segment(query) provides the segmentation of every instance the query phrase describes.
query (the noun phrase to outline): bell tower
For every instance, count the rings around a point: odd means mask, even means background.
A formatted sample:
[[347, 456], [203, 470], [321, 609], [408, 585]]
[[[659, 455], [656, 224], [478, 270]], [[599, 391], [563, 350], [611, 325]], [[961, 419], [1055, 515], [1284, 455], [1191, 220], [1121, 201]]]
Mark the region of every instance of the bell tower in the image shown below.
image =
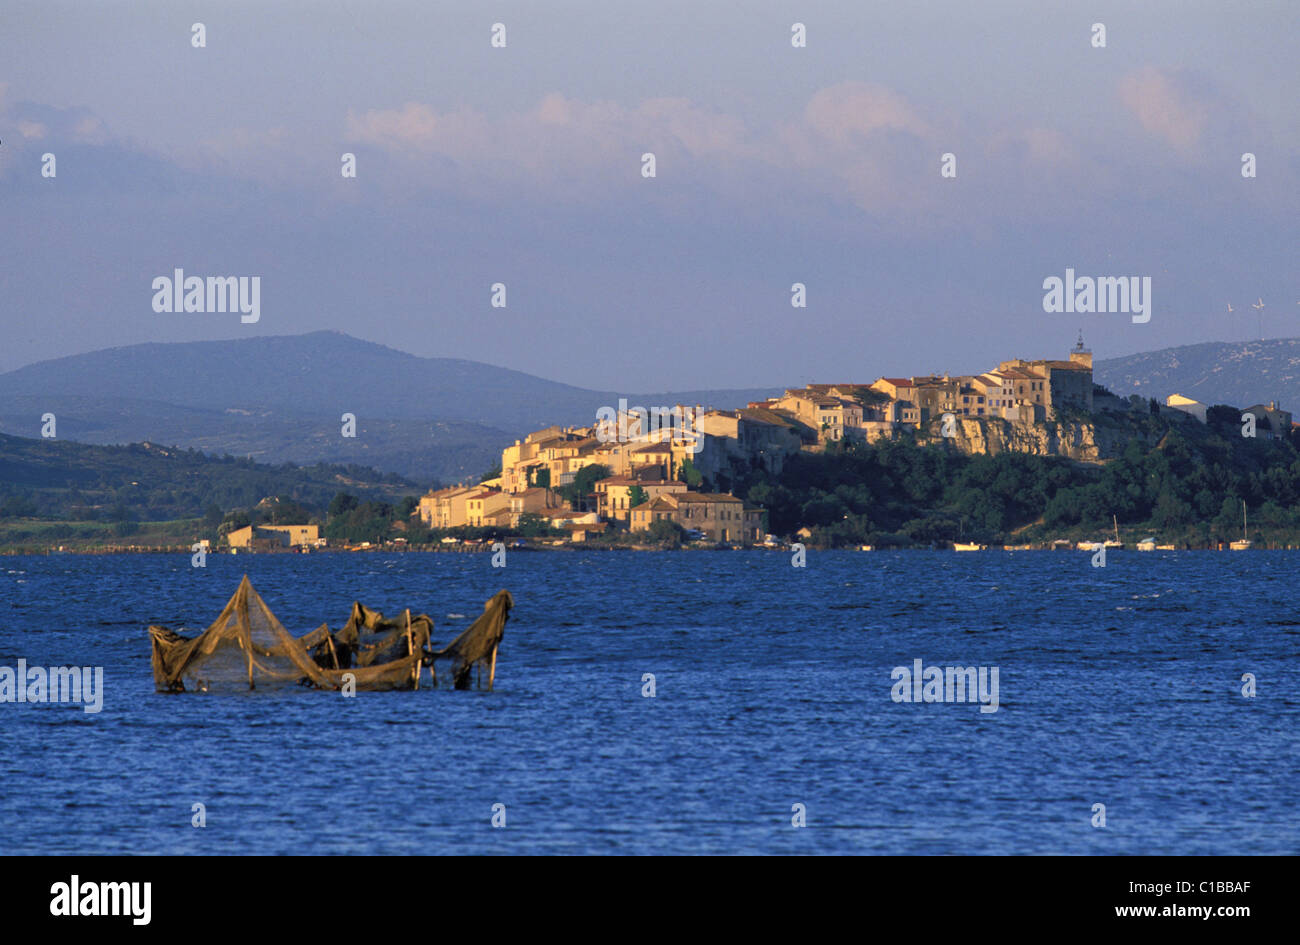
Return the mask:
[[1082, 335], [1082, 331], [1080, 330], [1076, 345], [1070, 350], [1069, 359], [1072, 363], [1078, 364], [1091, 370], [1093, 366], [1093, 360], [1092, 351], [1085, 347]]

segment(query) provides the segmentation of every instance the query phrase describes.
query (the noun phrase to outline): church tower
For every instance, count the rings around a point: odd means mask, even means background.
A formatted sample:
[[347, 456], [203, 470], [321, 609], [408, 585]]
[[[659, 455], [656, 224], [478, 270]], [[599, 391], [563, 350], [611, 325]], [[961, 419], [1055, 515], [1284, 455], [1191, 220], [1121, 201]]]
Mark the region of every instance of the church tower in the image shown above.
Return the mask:
[[1070, 350], [1069, 359], [1071, 362], [1087, 368], [1091, 371], [1093, 366], [1092, 350], [1085, 348], [1081, 330], [1080, 330], [1077, 342], [1073, 349]]

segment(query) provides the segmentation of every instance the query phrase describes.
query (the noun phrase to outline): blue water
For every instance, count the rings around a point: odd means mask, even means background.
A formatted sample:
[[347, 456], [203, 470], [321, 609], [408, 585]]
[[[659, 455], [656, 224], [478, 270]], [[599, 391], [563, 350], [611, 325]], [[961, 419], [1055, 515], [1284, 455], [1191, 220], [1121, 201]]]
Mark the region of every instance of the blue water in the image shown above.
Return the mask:
[[[106, 695], [99, 715], [71, 705], [0, 704], [0, 853], [870, 853], [1183, 854], [1300, 853], [1300, 666], [1296, 552], [1110, 552], [1106, 568], [1091, 568], [1089, 553], [809, 552], [806, 569], [792, 568], [787, 552], [511, 553], [507, 569], [492, 569], [489, 554], [214, 556], [198, 571], [186, 556], [0, 557], [0, 665], [103, 665]], [[462, 630], [501, 586], [517, 601], [502, 647], [495, 692], [430, 691], [341, 695], [308, 690], [171, 696], [154, 693], [146, 625], [202, 627], [215, 617], [245, 572], [292, 633], [344, 621], [354, 598], [392, 614], [408, 605], [433, 615], [442, 642]], [[977, 703], [899, 704], [890, 699], [892, 667], [926, 664], [998, 666], [1000, 710], [982, 715]], [[1245, 672], [1258, 678], [1257, 698], [1240, 694]], [[206, 828], [191, 827], [193, 804], [206, 805]], [[793, 805], [805, 805], [807, 829], [791, 827]], [[642, 674], [655, 674], [656, 697], [642, 697]], [[493, 804], [505, 804], [505, 828], [492, 827]], [[1096, 803], [1106, 805], [1105, 829], [1090, 824]]]

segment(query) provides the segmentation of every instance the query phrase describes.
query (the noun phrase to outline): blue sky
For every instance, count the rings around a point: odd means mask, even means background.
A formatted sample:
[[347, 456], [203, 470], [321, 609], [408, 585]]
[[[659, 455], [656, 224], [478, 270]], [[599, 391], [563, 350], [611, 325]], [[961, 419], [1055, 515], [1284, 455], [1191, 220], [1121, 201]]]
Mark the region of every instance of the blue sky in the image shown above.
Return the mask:
[[[480, 360], [587, 387], [629, 391], [874, 379], [877, 375], [982, 370], [1007, 357], [1061, 354], [1081, 327], [1098, 358], [1181, 344], [1257, 337], [1252, 301], [1263, 296], [1265, 335], [1300, 335], [1296, 218], [1300, 202], [1300, 73], [1295, 64], [1298, 3], [662, 3], [18, 3], [0, 11], [0, 199], [3, 216], [0, 368], [121, 344], [337, 330], [419, 354]], [[247, 326], [236, 315], [153, 313], [151, 280], [180, 266], [190, 275], [261, 275], [262, 320]], [[1041, 281], [1069, 267], [1081, 274], [1152, 277], [1152, 321], [1140, 325], [1121, 314], [1045, 314]], [[358, 179], [340, 177], [341, 153], [357, 154]], [[791, 283], [807, 284], [808, 308], [790, 308]], [[489, 307], [492, 283], [507, 284], [508, 308]], [[1241, 152], [1257, 155], [1258, 178], [1241, 178]], [[790, 47], [791, 23], [807, 24], [808, 47]], [[939, 177], [942, 153], [956, 154], [957, 179]], [[642, 152], [657, 154], [657, 177], [640, 177]], [[207, 48], [191, 48], [191, 23], [205, 23]], [[492, 23], [506, 24], [506, 49], [489, 45]], [[56, 154], [57, 178], [40, 177], [43, 153]], [[1091, 47], [1092, 23], [1105, 23], [1107, 48]]]

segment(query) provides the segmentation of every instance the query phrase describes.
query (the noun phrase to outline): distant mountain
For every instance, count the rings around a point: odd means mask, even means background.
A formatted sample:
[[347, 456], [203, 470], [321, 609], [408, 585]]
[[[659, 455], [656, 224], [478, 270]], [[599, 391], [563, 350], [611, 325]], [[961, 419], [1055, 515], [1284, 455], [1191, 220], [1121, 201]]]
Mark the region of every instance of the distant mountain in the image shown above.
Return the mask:
[[[0, 375], [0, 430], [22, 436], [39, 436], [41, 414], [55, 413], [59, 438], [101, 444], [149, 441], [278, 463], [358, 462], [426, 481], [448, 481], [483, 472], [498, 461], [501, 448], [532, 430], [559, 423], [591, 423], [599, 406], [616, 406], [620, 396], [646, 406], [697, 403], [727, 408], [776, 393], [776, 389], [693, 391], [643, 394], [592, 391], [473, 361], [416, 356], [332, 331], [295, 336], [261, 337], [232, 341], [140, 344], [41, 362]], [[353, 440], [340, 435], [342, 414], [355, 414], [358, 434]]]
[[1250, 342], [1220, 342], [1183, 346], [1099, 361], [1094, 365], [1094, 380], [1124, 398], [1132, 394], [1161, 399], [1176, 392], [1208, 404], [1244, 406], [1275, 401], [1283, 408], [1300, 413], [1300, 337]]

